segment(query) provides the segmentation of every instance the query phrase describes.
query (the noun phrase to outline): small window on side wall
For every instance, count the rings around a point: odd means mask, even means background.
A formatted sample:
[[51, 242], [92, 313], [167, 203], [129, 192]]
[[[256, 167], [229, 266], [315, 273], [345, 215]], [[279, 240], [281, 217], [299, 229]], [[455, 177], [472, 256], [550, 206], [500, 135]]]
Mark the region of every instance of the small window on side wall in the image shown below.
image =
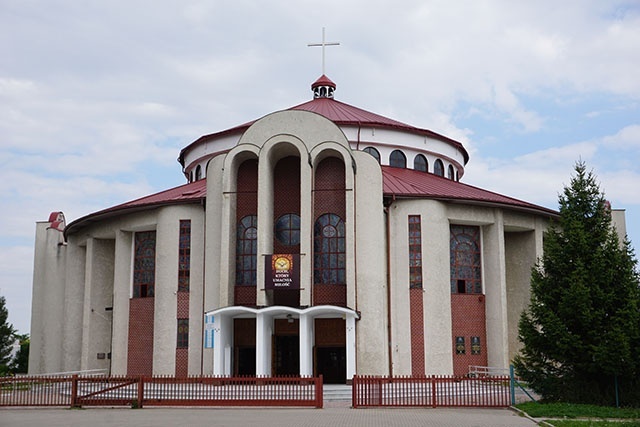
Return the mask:
[[202, 179], [202, 169], [200, 165], [199, 164], [196, 168], [195, 179], [197, 181], [201, 179]]
[[363, 151], [369, 154], [374, 157], [379, 164], [380, 164], [380, 153], [375, 148], [371, 147], [366, 147]]
[[454, 169], [452, 165], [449, 165], [448, 168], [448, 176], [447, 174], [448, 179], [453, 180], [455, 179]]
[[394, 150], [391, 154], [390, 156], [390, 160], [389, 162], [390, 166], [400, 168], [406, 168], [406, 157], [402, 151], [398, 150]]
[[418, 154], [414, 159], [414, 169], [423, 172], [427, 172], [428, 170], [428, 165], [427, 160], [425, 156], [421, 154]]

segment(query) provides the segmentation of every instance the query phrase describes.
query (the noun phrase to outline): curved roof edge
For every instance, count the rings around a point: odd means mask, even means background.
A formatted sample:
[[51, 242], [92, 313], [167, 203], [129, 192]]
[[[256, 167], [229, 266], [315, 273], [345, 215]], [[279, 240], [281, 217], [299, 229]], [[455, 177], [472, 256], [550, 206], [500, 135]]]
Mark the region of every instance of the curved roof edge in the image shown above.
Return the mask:
[[157, 207], [175, 204], [196, 203], [202, 203], [206, 197], [206, 178], [205, 179], [182, 185], [150, 195], [146, 196], [108, 208], [86, 215], [68, 224], [64, 231], [65, 238], [69, 234], [89, 225], [90, 224], [125, 213], [131, 213]]
[[427, 198], [439, 200], [489, 206], [505, 206], [517, 210], [535, 213], [554, 218], [560, 216], [557, 211], [508, 196], [455, 181], [429, 173], [408, 169], [398, 168], [381, 165], [383, 176], [383, 193], [385, 197], [400, 198]]
[[[452, 145], [462, 153], [465, 165], [469, 160], [469, 154], [461, 142], [455, 140], [430, 130], [416, 127], [351, 105], [331, 98], [316, 98], [281, 111], [298, 110], [318, 113], [340, 126], [367, 126], [382, 129], [399, 130], [439, 140]], [[244, 133], [257, 119], [232, 128], [202, 136], [181, 150], [178, 159], [180, 163], [184, 168], [184, 154], [199, 143], [211, 138], [224, 136], [235, 133]]]

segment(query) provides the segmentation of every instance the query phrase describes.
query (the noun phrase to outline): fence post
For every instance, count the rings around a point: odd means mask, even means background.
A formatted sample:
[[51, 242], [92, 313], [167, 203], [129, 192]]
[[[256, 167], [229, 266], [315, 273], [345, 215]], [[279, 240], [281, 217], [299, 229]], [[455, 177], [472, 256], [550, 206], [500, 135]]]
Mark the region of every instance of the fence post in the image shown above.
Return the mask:
[[436, 377], [435, 375], [431, 375], [431, 382], [432, 402], [432, 406], [434, 409], [437, 405], [437, 400], [436, 402], [437, 397], [436, 386]]
[[514, 406], [515, 404], [515, 381], [514, 366], [510, 364], [510, 397], [511, 405]]
[[321, 409], [323, 408], [323, 375], [321, 374], [315, 381], [316, 406], [316, 408]]
[[358, 381], [358, 377], [359, 376], [355, 375], [352, 378], [352, 408], [356, 408], [358, 407], [357, 402], [357, 393]]
[[71, 408], [76, 408], [80, 407], [79, 403], [78, 402], [78, 376], [79, 375], [76, 374], [72, 375], [72, 385], [71, 396], [71, 400], [70, 404]]
[[137, 407], [137, 408], [141, 408], [143, 407], [144, 389], [144, 377], [140, 376], [138, 380]]

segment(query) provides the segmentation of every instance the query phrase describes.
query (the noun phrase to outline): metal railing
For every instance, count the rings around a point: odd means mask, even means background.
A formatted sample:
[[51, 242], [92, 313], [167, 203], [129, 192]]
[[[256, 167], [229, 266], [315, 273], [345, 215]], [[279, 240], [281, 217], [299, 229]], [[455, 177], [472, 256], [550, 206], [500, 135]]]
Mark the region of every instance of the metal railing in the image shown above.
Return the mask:
[[46, 377], [8, 377], [0, 378], [0, 406], [67, 406], [71, 407], [92, 406], [129, 406], [133, 407], [154, 406], [306, 406], [323, 408], [323, 377], [216, 377], [202, 376], [185, 378], [165, 377], [83, 377], [73, 375], [65, 377], [56, 376]]
[[368, 376], [357, 376], [353, 377], [352, 394], [353, 408], [378, 406], [397, 407], [407, 406], [422, 407], [507, 407], [511, 404], [511, 395], [510, 380], [509, 376], [499, 377], [473, 378], [448, 376], [402, 377]]

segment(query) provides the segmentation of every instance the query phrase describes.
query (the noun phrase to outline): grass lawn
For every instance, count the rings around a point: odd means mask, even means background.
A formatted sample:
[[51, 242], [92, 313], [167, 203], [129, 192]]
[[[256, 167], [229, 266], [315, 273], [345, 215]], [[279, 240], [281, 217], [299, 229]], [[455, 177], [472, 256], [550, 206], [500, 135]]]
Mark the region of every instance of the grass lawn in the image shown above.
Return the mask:
[[[534, 418], [569, 418], [560, 420], [546, 420], [551, 424], [557, 427], [610, 427], [614, 426], [633, 427], [640, 427], [640, 408], [620, 408], [591, 405], [560, 403], [551, 403], [545, 404], [533, 402], [526, 402], [515, 406]], [[590, 420], [579, 420], [570, 418], [590, 418]], [[606, 421], [602, 419], [618, 419], [613, 421]]]

